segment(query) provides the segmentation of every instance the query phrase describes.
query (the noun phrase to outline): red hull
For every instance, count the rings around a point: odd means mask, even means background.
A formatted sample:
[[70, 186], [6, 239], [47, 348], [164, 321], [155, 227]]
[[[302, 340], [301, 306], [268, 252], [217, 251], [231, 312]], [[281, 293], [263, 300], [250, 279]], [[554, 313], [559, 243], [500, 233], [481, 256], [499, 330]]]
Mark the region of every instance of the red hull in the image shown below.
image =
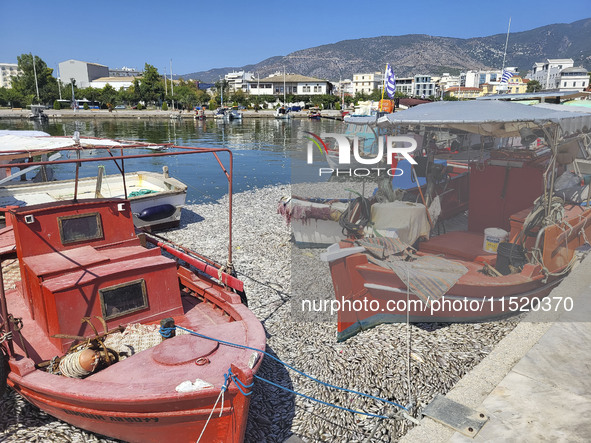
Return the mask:
[[[366, 254], [358, 252], [329, 262], [338, 309], [338, 341], [345, 340], [360, 331], [383, 323], [404, 322], [408, 319], [412, 322], [455, 322], [488, 321], [514, 315], [536, 308], [536, 302], [547, 295], [561, 281], [562, 277], [547, 275], [540, 265], [526, 264], [521, 272], [502, 276], [487, 276], [482, 271], [484, 264], [495, 266], [496, 256], [482, 250], [483, 235], [467, 232], [452, 232], [435, 238], [420, 245], [419, 255], [438, 255], [459, 263], [467, 268], [468, 272], [460, 278], [440, 300], [427, 304], [411, 291], [407, 292], [407, 284], [393, 271], [369, 262]], [[554, 273], [560, 273], [572, 259], [575, 249], [585, 243], [585, 238], [591, 235], [591, 210], [584, 210], [579, 207], [571, 207], [567, 213], [568, 224], [546, 228], [543, 250], [544, 264]], [[514, 231], [519, 231], [521, 227], [520, 220], [512, 219]], [[578, 232], [574, 228], [566, 238], [567, 226], [578, 226], [582, 226]], [[340, 247], [346, 250], [352, 244], [343, 242]]]
[[[22, 208], [14, 212], [16, 243], [22, 279], [17, 288], [6, 293], [8, 312], [22, 320], [23, 327], [12, 344], [8, 384], [30, 402], [46, 412], [75, 426], [110, 437], [132, 442], [195, 442], [207, 423], [201, 442], [240, 442], [244, 439], [250, 398], [242, 394], [234, 382], [230, 382], [223, 401], [215, 405], [229, 370], [245, 385], [249, 385], [261, 363], [266, 340], [262, 325], [250, 310], [242, 304], [240, 296], [217, 282], [178, 266], [176, 262], [160, 255], [159, 249], [144, 249], [134, 232], [128, 202], [108, 200], [89, 200], [82, 203], [68, 202]], [[175, 336], [83, 378], [72, 378], [49, 373], [38, 365], [65, 354], [72, 342], [72, 335], [94, 337], [93, 329], [80, 321], [82, 317], [103, 317], [109, 330], [125, 324], [155, 324], [167, 317], [173, 318], [176, 325], [216, 339], [212, 340], [189, 334]], [[87, 218], [100, 221], [100, 234], [82, 242], [77, 241], [60, 250], [68, 222]], [[184, 382], [199, 379], [210, 385], [191, 392], [179, 393], [175, 388]], [[128, 309], [132, 288], [144, 288], [138, 293], [138, 307]], [[107, 292], [129, 287], [115, 298]], [[229, 347], [216, 340], [235, 343], [245, 348]], [[55, 223], [56, 214], [62, 225]], [[99, 333], [103, 329], [96, 320]]]

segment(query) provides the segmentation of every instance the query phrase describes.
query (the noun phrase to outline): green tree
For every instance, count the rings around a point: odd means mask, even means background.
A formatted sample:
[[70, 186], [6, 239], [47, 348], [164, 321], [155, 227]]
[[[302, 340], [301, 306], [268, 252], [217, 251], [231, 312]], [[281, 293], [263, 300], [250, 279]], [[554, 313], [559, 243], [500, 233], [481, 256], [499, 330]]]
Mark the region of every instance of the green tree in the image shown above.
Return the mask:
[[[29, 104], [37, 100], [37, 87], [39, 92], [39, 102], [44, 103], [51, 103], [59, 97], [57, 80], [52, 76], [53, 70], [47, 67], [46, 63], [39, 57], [31, 54], [22, 54], [17, 57], [18, 62], [18, 66], [22, 73], [15, 77], [12, 82], [12, 88], [18, 94], [22, 95], [22, 100]], [[37, 81], [35, 81], [35, 72]]]
[[530, 80], [532, 81], [528, 82], [526, 92], [531, 93], [529, 92], [534, 92], [539, 91], [542, 89], [541, 84], [536, 80]]
[[100, 101], [103, 106], [114, 105], [118, 100], [118, 95], [119, 97], [118, 91], [114, 89], [111, 85], [107, 83], [100, 91]]
[[161, 101], [164, 97], [164, 85], [162, 77], [154, 66], [146, 63], [144, 68], [144, 72], [141, 79], [134, 79], [134, 88], [137, 93], [137, 100], [143, 100], [146, 104]]
[[60, 110], [61, 108], [60, 102], [58, 100], [54, 100], [53, 107], [54, 110]]

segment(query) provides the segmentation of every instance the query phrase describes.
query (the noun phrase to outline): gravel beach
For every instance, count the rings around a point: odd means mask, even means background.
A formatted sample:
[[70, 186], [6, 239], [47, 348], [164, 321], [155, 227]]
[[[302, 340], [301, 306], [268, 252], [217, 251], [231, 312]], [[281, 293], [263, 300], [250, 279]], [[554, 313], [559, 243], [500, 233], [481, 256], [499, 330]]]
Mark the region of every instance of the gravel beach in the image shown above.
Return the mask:
[[[269, 353], [304, 372], [329, 383], [381, 397], [405, 405], [412, 403], [411, 411], [414, 416], [438, 393], [445, 393], [489, 353], [499, 341], [519, 323], [517, 318], [490, 323], [470, 324], [421, 324], [408, 327], [404, 324], [382, 325], [361, 333], [342, 343], [336, 343], [336, 323], [328, 314], [312, 319], [297, 314], [298, 306], [291, 305], [292, 265], [306, 272], [306, 289], [312, 297], [331, 300], [334, 296], [327, 264], [319, 260], [320, 250], [295, 248], [290, 240], [290, 229], [276, 210], [280, 198], [291, 194], [291, 186], [274, 186], [234, 195], [234, 216], [233, 263], [240, 277], [244, 280], [250, 308], [266, 327]], [[413, 425], [405, 419], [375, 419], [334, 409], [291, 394], [258, 381], [252, 399], [246, 437], [247, 442], [282, 442], [293, 434], [308, 442], [396, 441]], [[70, 426], [40, 411], [10, 391], [4, 394], [0, 408], [0, 440], [12, 442], [20, 441], [81, 442], [111, 441]], [[162, 233], [165, 237], [221, 262], [226, 260], [227, 198], [216, 203], [188, 206], [183, 212], [179, 229]], [[392, 414], [396, 412], [376, 401], [329, 389], [289, 371], [273, 360], [265, 357], [259, 375], [278, 384], [324, 401], [365, 412]], [[406, 345], [409, 341], [411, 346], [409, 359]]]

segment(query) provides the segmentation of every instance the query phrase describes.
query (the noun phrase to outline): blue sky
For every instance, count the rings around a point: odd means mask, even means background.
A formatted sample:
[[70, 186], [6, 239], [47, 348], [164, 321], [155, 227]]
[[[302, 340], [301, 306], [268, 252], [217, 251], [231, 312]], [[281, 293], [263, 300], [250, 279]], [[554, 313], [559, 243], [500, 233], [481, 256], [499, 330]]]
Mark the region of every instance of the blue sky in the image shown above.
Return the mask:
[[127, 66], [141, 69], [147, 61], [161, 72], [168, 71], [171, 58], [174, 74], [182, 74], [219, 67], [238, 66], [258, 62], [275, 55], [285, 55], [296, 50], [343, 40], [387, 35], [424, 34], [465, 38], [505, 33], [511, 16], [511, 32], [518, 32], [553, 23], [567, 23], [591, 17], [590, 0], [541, 0], [530, 2], [482, 2], [477, 0], [448, 2], [425, 0], [419, 2], [377, 1], [368, 2], [354, 1], [325, 2], [319, 1], [242, 1], [226, 0], [222, 2], [102, 0], [98, 2], [61, 0], [5, 1], [0, 6], [0, 63], [15, 63], [18, 55], [31, 52], [39, 56], [52, 68], [56, 69], [58, 62], [75, 59], [117, 67]]

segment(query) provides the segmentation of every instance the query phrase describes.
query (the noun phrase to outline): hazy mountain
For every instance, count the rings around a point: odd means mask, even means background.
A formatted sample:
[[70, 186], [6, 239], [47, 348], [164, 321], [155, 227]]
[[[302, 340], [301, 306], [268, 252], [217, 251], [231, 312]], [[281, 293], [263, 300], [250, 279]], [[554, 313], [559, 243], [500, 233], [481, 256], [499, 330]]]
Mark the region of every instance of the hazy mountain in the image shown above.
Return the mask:
[[[387, 63], [391, 64], [397, 77], [402, 77], [417, 74], [439, 74], [443, 72], [457, 73], [461, 70], [489, 68], [501, 69], [506, 34], [466, 39], [432, 36], [420, 34], [398, 36], [385, 36], [344, 41], [297, 51], [284, 56], [275, 56], [255, 64], [239, 67], [218, 68], [184, 75], [181, 77], [213, 82], [231, 70], [244, 70], [261, 74], [261, 78], [284, 68], [289, 72], [333, 80], [352, 78], [353, 73], [382, 71]], [[552, 24], [527, 31], [510, 33], [505, 66], [518, 66], [521, 72], [530, 70], [534, 62], [543, 61], [547, 58], [572, 58], [578, 66], [591, 70], [591, 17], [568, 24]]]

